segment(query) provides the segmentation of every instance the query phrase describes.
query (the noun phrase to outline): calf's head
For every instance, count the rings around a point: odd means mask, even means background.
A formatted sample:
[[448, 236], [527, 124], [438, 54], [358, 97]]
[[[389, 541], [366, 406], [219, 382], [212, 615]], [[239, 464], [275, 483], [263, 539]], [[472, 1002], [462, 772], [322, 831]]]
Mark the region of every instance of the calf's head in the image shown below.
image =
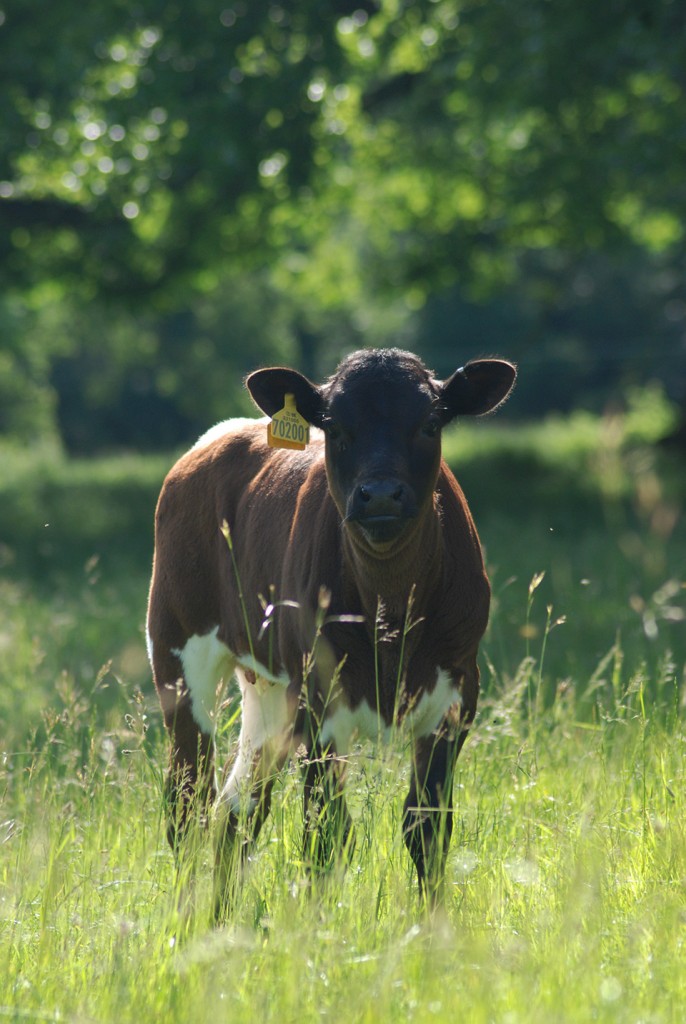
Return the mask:
[[345, 525], [370, 548], [385, 550], [401, 539], [412, 522], [431, 506], [440, 463], [442, 427], [459, 415], [482, 415], [502, 404], [513, 386], [516, 370], [510, 363], [493, 358], [469, 362], [444, 381], [437, 380], [416, 356], [394, 348], [358, 351], [344, 360], [330, 379], [319, 387], [295, 370], [273, 367], [253, 372], [245, 382], [256, 404], [270, 417], [283, 406], [285, 393], [293, 393], [298, 411], [311, 424], [324, 430], [326, 441], [326, 463], [329, 488]]

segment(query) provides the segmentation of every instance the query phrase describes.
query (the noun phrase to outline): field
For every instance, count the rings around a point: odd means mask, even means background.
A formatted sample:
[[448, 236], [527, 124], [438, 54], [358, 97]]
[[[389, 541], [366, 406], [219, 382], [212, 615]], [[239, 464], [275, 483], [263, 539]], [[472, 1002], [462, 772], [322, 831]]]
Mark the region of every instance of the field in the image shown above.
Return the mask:
[[[430, 919], [421, 912], [399, 827], [407, 768], [402, 734], [388, 751], [366, 748], [351, 760], [348, 789], [358, 841], [347, 875], [314, 893], [308, 890], [300, 861], [300, 794], [297, 770], [285, 771], [234, 922], [221, 930], [207, 927], [211, 851], [205, 848], [196, 893], [197, 915], [188, 928], [178, 919], [173, 862], [165, 842], [161, 795], [166, 744], [146, 665], [142, 635], [155, 496], [169, 459], [117, 458], [71, 465], [52, 452], [4, 455], [0, 495], [0, 959], [0, 1021], [86, 1021], [438, 1021], [462, 1018], [474, 1023], [681, 1021], [686, 1003], [686, 731], [684, 727], [686, 530], [684, 459], [657, 446], [670, 415], [657, 395], [647, 394], [624, 414], [599, 419], [583, 415], [516, 428], [501, 420], [458, 429], [446, 439], [446, 452], [469, 497], [482, 536], [494, 590], [492, 621], [483, 646], [481, 715], [459, 763], [454, 835], [443, 911]], [[228, 755], [236, 725], [230, 711], [220, 739]]]

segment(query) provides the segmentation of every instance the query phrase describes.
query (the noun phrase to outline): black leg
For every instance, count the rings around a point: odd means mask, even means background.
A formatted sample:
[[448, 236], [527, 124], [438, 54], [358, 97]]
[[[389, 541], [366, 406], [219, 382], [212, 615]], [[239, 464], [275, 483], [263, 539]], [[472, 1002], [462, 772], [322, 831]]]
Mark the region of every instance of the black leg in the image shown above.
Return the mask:
[[479, 693], [479, 671], [475, 654], [454, 670], [454, 678], [460, 682], [461, 703], [453, 706], [435, 733], [417, 740], [413, 752], [411, 787], [404, 805], [403, 828], [404, 841], [416, 867], [420, 893], [431, 906], [439, 903], [442, 897], [446, 860], [453, 828], [453, 781], [456, 762], [475, 716]]
[[214, 745], [212, 736], [201, 730], [192, 713], [191, 698], [184, 679], [180, 662], [169, 652], [165, 657], [155, 659], [154, 675], [165, 723], [171, 741], [170, 762], [165, 789], [167, 817], [167, 838], [175, 854], [180, 850], [190, 823], [196, 821], [203, 825], [207, 823], [207, 814], [216, 796], [214, 781]]
[[434, 735], [421, 739], [415, 744], [411, 787], [404, 805], [403, 837], [416, 868], [421, 895], [432, 905], [441, 901], [445, 864], [453, 827], [453, 809], [452, 794], [454, 767], [465, 733], [458, 738], [450, 738], [445, 735]]

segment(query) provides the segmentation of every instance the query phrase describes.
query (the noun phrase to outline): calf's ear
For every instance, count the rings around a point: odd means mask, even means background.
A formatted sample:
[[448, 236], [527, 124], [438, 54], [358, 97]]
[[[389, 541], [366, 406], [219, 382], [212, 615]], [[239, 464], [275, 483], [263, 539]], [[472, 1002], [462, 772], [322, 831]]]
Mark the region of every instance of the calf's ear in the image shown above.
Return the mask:
[[442, 399], [448, 411], [448, 420], [460, 415], [481, 415], [491, 412], [504, 402], [512, 389], [516, 378], [516, 367], [507, 361], [496, 359], [484, 359], [469, 362], [440, 385]]
[[295, 397], [295, 401], [298, 412], [311, 424], [319, 425], [322, 416], [324, 403], [319, 389], [303, 375], [289, 368], [276, 367], [258, 370], [250, 374], [246, 380], [246, 386], [257, 406], [270, 417], [284, 407], [286, 393], [292, 393]]

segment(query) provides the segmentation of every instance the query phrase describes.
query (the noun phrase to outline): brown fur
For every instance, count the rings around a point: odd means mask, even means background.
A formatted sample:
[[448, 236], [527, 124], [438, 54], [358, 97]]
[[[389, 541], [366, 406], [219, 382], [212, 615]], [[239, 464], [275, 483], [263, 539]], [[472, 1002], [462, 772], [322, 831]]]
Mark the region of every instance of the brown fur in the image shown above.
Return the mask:
[[[342, 529], [339, 515], [328, 490], [321, 439], [303, 453], [268, 448], [265, 425], [259, 422], [183, 456], [169, 474], [160, 497], [156, 519], [156, 547], [149, 617], [149, 632], [169, 647], [182, 647], [187, 636], [204, 634], [219, 623], [219, 638], [236, 654], [249, 654], [251, 649], [237, 586], [237, 576], [241, 579], [254, 655], [276, 675], [285, 670], [292, 679], [301, 679], [303, 657], [314, 641], [314, 619], [322, 586], [332, 593], [328, 616], [364, 615], [364, 623], [329, 623], [324, 631], [337, 663], [346, 658], [340, 681], [353, 708], [375, 690], [373, 638], [380, 597], [383, 603], [381, 623], [386, 634], [403, 630], [412, 588], [415, 598], [409, 614], [419, 623], [409, 632], [405, 650], [407, 700], [425, 686], [427, 665], [461, 673], [469, 670], [488, 618], [489, 588], [476, 529], [459, 485], [447, 466], [442, 462], [434, 503], [416, 524], [402, 549], [385, 559], [354, 543]], [[258, 640], [265, 614], [260, 598], [296, 601], [300, 609], [276, 606], [272, 627]], [[395, 696], [393, 672], [382, 673], [382, 716], [390, 723]], [[235, 564], [221, 527], [225, 521], [230, 528]], [[460, 537], [460, 544], [446, 543], [446, 538]], [[473, 696], [466, 708], [473, 714]]]

